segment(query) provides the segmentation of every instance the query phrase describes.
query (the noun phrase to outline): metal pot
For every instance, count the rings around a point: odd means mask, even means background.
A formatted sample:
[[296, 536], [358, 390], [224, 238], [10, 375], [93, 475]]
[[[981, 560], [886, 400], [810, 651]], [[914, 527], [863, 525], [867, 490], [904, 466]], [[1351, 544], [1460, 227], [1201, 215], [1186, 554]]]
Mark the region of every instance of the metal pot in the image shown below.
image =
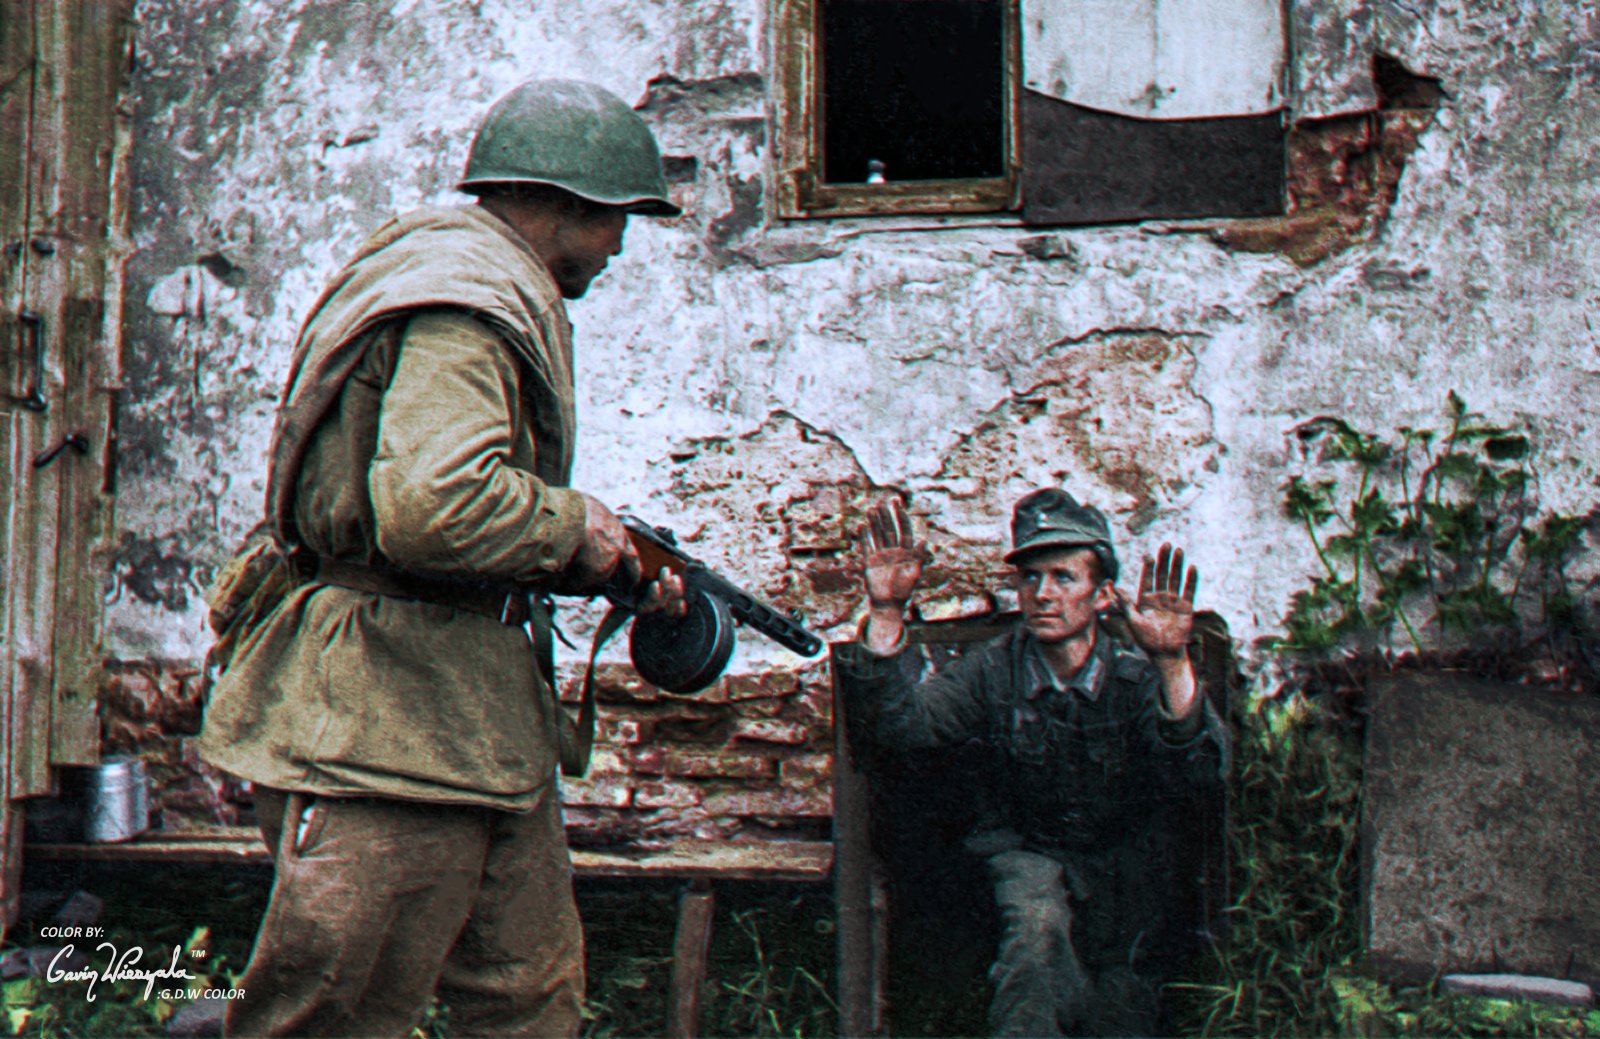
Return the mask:
[[117, 756], [104, 759], [99, 765], [83, 768], [79, 778], [83, 811], [83, 840], [94, 843], [107, 843], [128, 840], [144, 832], [149, 826], [149, 781], [144, 761], [134, 757]]

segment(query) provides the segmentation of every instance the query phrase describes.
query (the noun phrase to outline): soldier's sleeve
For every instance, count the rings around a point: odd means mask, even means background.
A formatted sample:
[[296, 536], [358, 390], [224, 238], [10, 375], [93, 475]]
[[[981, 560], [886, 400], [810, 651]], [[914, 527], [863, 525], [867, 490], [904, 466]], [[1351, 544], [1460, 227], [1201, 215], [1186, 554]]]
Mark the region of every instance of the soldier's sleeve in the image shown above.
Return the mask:
[[1182, 717], [1173, 717], [1164, 709], [1159, 676], [1154, 668], [1141, 658], [1129, 654], [1118, 656], [1119, 677], [1138, 685], [1137, 700], [1142, 706], [1141, 728], [1153, 751], [1173, 768], [1194, 782], [1213, 782], [1224, 777], [1228, 759], [1228, 750], [1226, 729], [1206, 694], [1204, 680], [1196, 673], [1198, 707]]
[[902, 646], [892, 655], [876, 655], [859, 640], [833, 646], [832, 657], [838, 688], [845, 703], [852, 741], [867, 740], [876, 748], [893, 751], [956, 745], [983, 734], [986, 718], [985, 652], [976, 651], [927, 678], [925, 657], [919, 649]]
[[392, 562], [421, 569], [471, 573], [524, 582], [558, 573], [577, 551], [584, 532], [584, 504], [577, 492], [547, 484], [532, 473], [511, 463], [520, 398], [516, 363], [497, 335], [486, 324], [460, 312], [429, 311], [413, 316], [404, 330], [394, 373], [382, 400], [376, 450], [367, 476], [379, 547]]

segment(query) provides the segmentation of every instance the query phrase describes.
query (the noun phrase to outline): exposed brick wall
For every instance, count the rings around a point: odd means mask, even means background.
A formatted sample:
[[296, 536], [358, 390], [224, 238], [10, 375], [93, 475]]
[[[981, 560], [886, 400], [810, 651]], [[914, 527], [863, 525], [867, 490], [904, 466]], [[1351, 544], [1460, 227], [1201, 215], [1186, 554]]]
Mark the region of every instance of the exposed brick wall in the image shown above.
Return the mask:
[[[709, 690], [692, 697], [675, 696], [646, 685], [625, 665], [601, 665], [595, 679], [601, 724], [589, 773], [582, 780], [563, 780], [563, 798], [570, 839], [575, 845], [659, 848], [679, 839], [825, 838], [831, 820], [832, 706], [825, 665], [816, 663], [802, 670], [725, 677]], [[194, 748], [203, 713], [200, 668], [189, 662], [136, 661], [108, 664], [101, 685], [102, 753], [134, 753], [146, 759], [153, 781], [155, 823], [166, 830], [253, 822], [249, 789], [201, 762]], [[564, 686], [563, 697], [575, 705], [580, 685], [575, 678]]]
[[151, 806], [153, 824], [169, 829], [184, 829], [210, 825], [236, 825], [253, 819], [247, 787], [202, 763], [195, 746], [203, 715], [203, 693], [200, 668], [192, 662], [142, 661], [109, 663], [100, 683], [101, 755], [133, 754], [145, 759], [153, 787]]
[[[694, 697], [674, 696], [643, 683], [626, 665], [603, 665], [596, 675], [602, 727], [588, 776], [562, 784], [569, 835], [574, 844], [659, 847], [680, 838], [825, 837], [831, 816], [832, 706], [824, 665], [814, 665], [801, 671], [729, 676]], [[572, 681], [562, 692], [569, 703], [577, 700], [578, 682]]]

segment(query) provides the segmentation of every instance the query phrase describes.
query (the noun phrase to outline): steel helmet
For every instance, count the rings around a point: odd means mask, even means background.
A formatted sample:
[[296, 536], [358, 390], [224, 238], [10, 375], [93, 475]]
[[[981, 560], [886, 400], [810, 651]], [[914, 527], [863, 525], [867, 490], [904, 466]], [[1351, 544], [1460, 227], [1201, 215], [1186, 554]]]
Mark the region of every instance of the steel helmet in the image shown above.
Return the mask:
[[646, 122], [617, 96], [593, 84], [576, 80], [534, 79], [523, 83], [497, 100], [484, 118], [474, 138], [459, 189], [474, 194], [492, 183], [537, 183], [553, 185], [594, 202], [625, 207], [632, 213], [655, 216], [678, 216], [682, 209], [669, 201], [656, 142]]

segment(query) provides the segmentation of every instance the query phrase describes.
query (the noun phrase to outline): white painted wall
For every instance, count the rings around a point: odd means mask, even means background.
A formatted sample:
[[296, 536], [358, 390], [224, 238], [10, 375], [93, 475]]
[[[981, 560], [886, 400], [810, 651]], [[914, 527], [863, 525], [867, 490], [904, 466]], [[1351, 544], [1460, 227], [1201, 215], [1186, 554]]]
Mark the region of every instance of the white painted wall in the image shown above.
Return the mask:
[[[134, 217], [118, 520], [124, 542], [114, 569], [107, 652], [118, 657], [197, 658], [206, 646], [197, 587], [260, 511], [271, 414], [298, 321], [323, 281], [366, 233], [397, 209], [450, 199], [473, 121], [498, 93], [534, 73], [592, 78], [645, 109], [668, 155], [696, 157], [695, 178], [674, 188], [689, 213], [677, 222], [633, 221], [625, 252], [572, 312], [579, 350], [581, 435], [575, 485], [697, 537], [693, 549], [847, 634], [850, 602], [841, 516], [879, 486], [910, 492], [954, 583], [934, 609], [959, 610], [994, 575], [1013, 500], [1055, 478], [1111, 511], [1125, 560], [1169, 538], [1184, 543], [1203, 573], [1203, 597], [1246, 639], [1271, 631], [1314, 562], [1303, 536], [1279, 515], [1279, 489], [1294, 461], [1288, 430], [1316, 414], [1338, 414], [1367, 427], [1436, 423], [1448, 388], [1499, 420], [1525, 419], [1538, 436], [1545, 499], [1555, 508], [1586, 508], [1595, 498], [1600, 377], [1597, 145], [1600, 135], [1600, 17], [1592, 0], [1297, 3], [1291, 23], [1301, 115], [1322, 116], [1371, 103], [1371, 81], [1351, 72], [1376, 45], [1441, 82], [1450, 96], [1407, 167], [1394, 210], [1375, 238], [1305, 269], [1278, 255], [1228, 252], [1201, 231], [1130, 226], [1038, 232], [994, 220], [897, 219], [779, 223], [762, 204], [771, 167], [767, 43], [759, 0], [589, 0], [585, 3], [148, 0], [139, 7]], [[755, 666], [772, 648], [752, 638], [741, 666]]]

